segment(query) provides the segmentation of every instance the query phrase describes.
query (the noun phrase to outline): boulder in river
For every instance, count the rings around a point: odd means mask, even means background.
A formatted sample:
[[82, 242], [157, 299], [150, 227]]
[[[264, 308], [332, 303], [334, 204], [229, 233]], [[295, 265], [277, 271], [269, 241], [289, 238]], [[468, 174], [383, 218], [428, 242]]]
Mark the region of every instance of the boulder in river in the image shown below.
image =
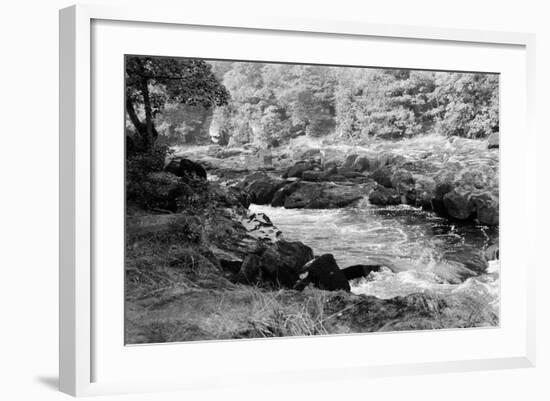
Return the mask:
[[380, 185], [374, 189], [369, 195], [369, 200], [371, 204], [383, 206], [390, 205], [397, 205], [401, 203], [401, 197], [395, 189], [391, 188], [387, 188]]
[[356, 265], [350, 266], [341, 270], [347, 280], [351, 280], [359, 278], [366, 277], [372, 272], [378, 272], [381, 268], [381, 264], [360, 264]]
[[284, 202], [284, 208], [316, 208], [316, 206], [321, 204], [322, 186], [321, 184], [310, 183], [306, 182], [299, 182], [294, 189], [292, 193], [287, 196]]
[[470, 194], [468, 192], [458, 189], [454, 189], [443, 196], [443, 201], [446, 211], [449, 216], [458, 220], [468, 220], [472, 218], [475, 210], [473, 205], [469, 198]]
[[302, 178], [304, 181], [308, 181], [313, 182], [322, 181], [327, 178], [327, 176], [326, 172], [322, 171], [315, 171], [307, 170], [309, 171], [304, 171], [302, 174]]
[[485, 255], [486, 260], [490, 261], [499, 259], [499, 245], [497, 244], [493, 244], [486, 248], [484, 252], [484, 257]]
[[352, 167], [355, 171], [363, 172], [364, 171], [368, 171], [369, 169], [369, 160], [367, 156], [360, 156], [355, 159], [355, 160]]
[[288, 178], [292, 177], [301, 178], [304, 171], [312, 170], [314, 166], [311, 162], [307, 161], [302, 161], [297, 163], [293, 166], [289, 167], [283, 175], [283, 178]]
[[440, 215], [447, 216], [448, 214], [443, 200], [445, 195], [450, 192], [455, 188], [454, 180], [455, 178], [455, 173], [448, 171], [442, 171], [434, 176], [435, 188], [435, 193], [431, 203], [434, 211]]
[[311, 248], [301, 242], [292, 242], [280, 240], [266, 249], [263, 253], [260, 260], [260, 267], [265, 278], [278, 286], [289, 287], [293, 287], [299, 279], [300, 270], [307, 262], [313, 258], [313, 252]]
[[299, 155], [299, 159], [302, 160], [316, 159], [320, 158], [321, 152], [322, 151], [318, 148], [312, 148], [307, 150], [300, 154]]
[[271, 202], [271, 206], [275, 207], [279, 207], [284, 206], [286, 197], [293, 193], [299, 186], [299, 181], [294, 181], [284, 186], [276, 191], [273, 197]]
[[235, 187], [223, 187], [218, 184], [214, 183], [209, 183], [210, 199], [214, 202], [221, 206], [225, 207], [236, 208], [241, 207], [248, 208], [251, 202], [250, 194], [242, 189]]
[[253, 203], [262, 205], [266, 204], [270, 204], [276, 191], [284, 185], [285, 185], [285, 181], [280, 179], [271, 177], [264, 173], [255, 173], [245, 178], [241, 183], [236, 186], [250, 194], [250, 202]]
[[338, 170], [338, 166], [339, 164], [337, 160], [328, 160], [323, 163], [323, 170], [329, 174], [336, 174]]
[[432, 178], [425, 176], [419, 175], [415, 175], [415, 205], [421, 207], [426, 210], [432, 210], [432, 201], [435, 197], [435, 193], [436, 183]]
[[284, 204], [285, 208], [293, 209], [298, 208], [321, 209], [329, 209], [345, 207], [353, 204], [367, 195], [370, 189], [369, 184], [342, 185], [329, 182], [313, 183], [300, 181], [296, 186], [293, 192], [286, 197]]
[[350, 291], [350, 285], [344, 274], [339, 268], [332, 254], [325, 254], [308, 263], [307, 269], [304, 273], [308, 276], [301, 281], [300, 286], [311, 283], [317, 287], [324, 290], [333, 291], [341, 290]]
[[355, 162], [358, 156], [357, 154], [350, 154], [352, 155], [348, 155], [345, 160], [341, 167], [343, 169], [352, 169]]
[[399, 194], [403, 196], [408, 200], [414, 197], [415, 182], [412, 174], [408, 171], [402, 169], [398, 169], [392, 176], [391, 179], [392, 187], [396, 189]]
[[485, 193], [480, 194], [472, 195], [471, 200], [474, 206], [476, 214], [477, 219], [479, 223], [491, 226], [499, 225], [499, 204], [498, 199], [486, 191]]
[[382, 166], [384, 167], [379, 168], [372, 173], [371, 178], [373, 179], [379, 184], [387, 188], [391, 188], [392, 186], [392, 171], [386, 166]]

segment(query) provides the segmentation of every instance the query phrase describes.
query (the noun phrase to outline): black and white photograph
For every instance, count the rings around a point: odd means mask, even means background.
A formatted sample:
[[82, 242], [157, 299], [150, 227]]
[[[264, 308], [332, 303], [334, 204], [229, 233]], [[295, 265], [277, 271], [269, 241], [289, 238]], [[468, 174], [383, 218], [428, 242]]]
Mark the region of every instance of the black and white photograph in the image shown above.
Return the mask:
[[124, 59], [125, 101], [125, 323], [125, 344], [142, 344], [450, 329], [495, 328], [500, 327], [499, 220], [499, 73], [421, 70], [365, 66], [324, 65], [128, 55]]

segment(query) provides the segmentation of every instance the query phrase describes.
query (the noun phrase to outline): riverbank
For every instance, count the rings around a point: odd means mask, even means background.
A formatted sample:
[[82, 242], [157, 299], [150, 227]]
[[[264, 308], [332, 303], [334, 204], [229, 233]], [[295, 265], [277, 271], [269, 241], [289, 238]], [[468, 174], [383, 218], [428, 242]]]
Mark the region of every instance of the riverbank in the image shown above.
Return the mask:
[[[364, 255], [379, 256], [373, 250], [377, 242], [392, 243], [391, 236], [400, 237], [396, 230], [370, 232], [362, 247], [352, 246], [345, 249], [318, 249], [315, 240], [272, 222], [278, 220], [274, 214], [250, 205], [252, 201], [267, 199], [285, 186], [308, 182], [302, 177], [288, 177], [288, 169], [296, 166], [296, 160], [275, 155], [276, 161], [267, 167], [258, 160], [254, 152], [244, 149], [222, 155], [196, 148], [193, 159], [206, 168], [208, 182], [194, 174], [176, 174], [180, 169], [148, 175], [155, 200], [154, 210], [134, 205], [128, 207], [126, 257], [126, 343], [141, 343], [369, 332], [391, 330], [413, 330], [468, 327], [486, 327], [498, 325], [498, 311], [485, 296], [498, 285], [498, 268], [489, 273], [483, 251], [490, 241], [472, 245], [479, 253], [479, 262], [467, 267], [465, 261], [474, 260], [469, 252], [456, 260], [451, 268], [433, 263], [432, 271], [420, 272], [409, 267], [398, 254], [386, 251], [389, 257], [368, 259]], [[348, 179], [349, 192], [323, 191], [325, 198], [334, 203], [335, 211], [359, 208], [368, 198], [370, 192], [379, 185], [371, 176], [373, 172], [365, 170]], [[374, 271], [345, 285], [327, 290], [343, 268], [353, 263], [378, 267]], [[334, 253], [336, 258], [320, 258], [324, 263], [306, 263], [314, 257]], [[355, 247], [358, 251], [354, 260], [339, 257]], [[410, 206], [398, 206], [406, 209], [403, 215], [410, 217], [420, 209]], [[329, 165], [327, 160], [315, 161], [316, 149], [311, 160], [324, 168]], [[333, 181], [308, 181], [314, 185], [330, 185]], [[422, 287], [428, 276], [433, 280], [433, 287]], [[354, 199], [356, 187], [363, 191], [360, 198]], [[309, 210], [304, 208], [285, 209], [280, 207], [275, 210]], [[380, 292], [383, 285], [395, 291]], [[444, 261], [452, 260], [451, 252], [446, 254]], [[349, 155], [341, 151], [344, 164]], [[416, 285], [410, 284], [422, 274]], [[333, 237], [333, 233], [327, 232], [325, 238]], [[255, 172], [255, 179], [246, 179]], [[341, 202], [342, 196], [351, 201]]]

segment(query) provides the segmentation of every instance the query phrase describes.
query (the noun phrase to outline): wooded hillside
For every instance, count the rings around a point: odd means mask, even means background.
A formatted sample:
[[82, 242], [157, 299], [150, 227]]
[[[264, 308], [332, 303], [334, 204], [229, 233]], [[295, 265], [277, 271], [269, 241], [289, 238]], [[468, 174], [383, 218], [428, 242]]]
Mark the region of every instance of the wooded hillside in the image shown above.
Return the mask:
[[[397, 139], [430, 133], [471, 138], [484, 138], [499, 129], [498, 74], [440, 72], [407, 70], [220, 61], [207, 61], [200, 64], [212, 85], [213, 76], [230, 95], [221, 102], [200, 103], [196, 101], [189, 104], [162, 94], [168, 92], [167, 81], [150, 80], [148, 84], [155, 99], [164, 103], [156, 107], [154, 125], [159, 134], [159, 142], [171, 145], [216, 143], [236, 146], [251, 143], [261, 146], [276, 147], [297, 136], [332, 137], [347, 141], [361, 142], [370, 138]], [[136, 130], [129, 119], [127, 126], [130, 134]], [[138, 112], [145, 116], [145, 110], [136, 103]]]

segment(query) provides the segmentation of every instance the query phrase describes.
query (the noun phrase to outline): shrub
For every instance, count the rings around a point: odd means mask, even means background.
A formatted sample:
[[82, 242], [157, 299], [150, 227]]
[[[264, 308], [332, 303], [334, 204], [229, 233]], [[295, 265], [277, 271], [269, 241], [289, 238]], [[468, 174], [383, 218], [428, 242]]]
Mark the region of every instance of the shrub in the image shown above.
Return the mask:
[[166, 158], [169, 153], [169, 149], [164, 146], [157, 146], [148, 152], [141, 152], [127, 153], [126, 162], [126, 195], [127, 201], [138, 203], [141, 207], [148, 208], [154, 207], [158, 201], [158, 194], [162, 194], [173, 182], [173, 177], [157, 174], [163, 171]]

